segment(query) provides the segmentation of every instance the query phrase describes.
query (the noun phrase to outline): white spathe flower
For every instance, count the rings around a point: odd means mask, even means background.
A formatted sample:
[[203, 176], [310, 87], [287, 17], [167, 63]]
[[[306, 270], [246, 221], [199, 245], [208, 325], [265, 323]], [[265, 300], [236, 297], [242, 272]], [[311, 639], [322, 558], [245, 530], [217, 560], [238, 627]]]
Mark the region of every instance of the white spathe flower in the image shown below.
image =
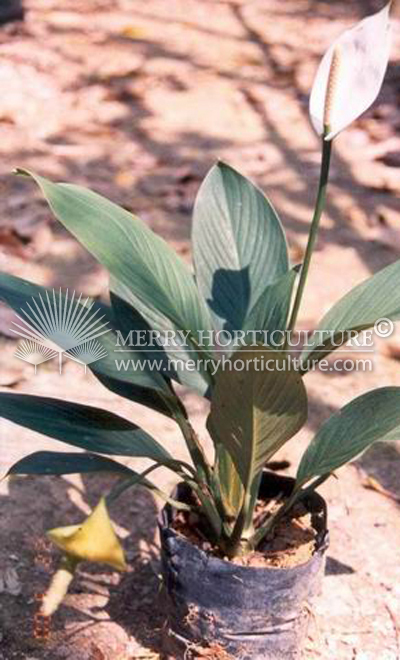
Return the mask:
[[381, 88], [389, 60], [391, 37], [389, 14], [391, 1], [380, 12], [366, 18], [342, 34], [332, 45], [322, 59], [313, 86], [310, 101], [310, 114], [312, 123], [319, 136], [327, 132], [325, 139], [331, 140], [370, 107], [377, 97]]

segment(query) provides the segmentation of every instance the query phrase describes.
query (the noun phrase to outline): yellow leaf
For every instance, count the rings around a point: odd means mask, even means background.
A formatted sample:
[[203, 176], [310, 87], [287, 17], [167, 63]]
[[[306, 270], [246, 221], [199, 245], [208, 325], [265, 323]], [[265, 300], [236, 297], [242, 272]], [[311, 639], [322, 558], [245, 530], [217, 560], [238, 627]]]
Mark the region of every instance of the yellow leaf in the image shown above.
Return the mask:
[[47, 532], [47, 536], [62, 550], [68, 555], [82, 561], [88, 561], [105, 563], [119, 570], [126, 570], [126, 564], [123, 549], [112, 526], [108, 513], [104, 496], [89, 516], [82, 524], [56, 528]]

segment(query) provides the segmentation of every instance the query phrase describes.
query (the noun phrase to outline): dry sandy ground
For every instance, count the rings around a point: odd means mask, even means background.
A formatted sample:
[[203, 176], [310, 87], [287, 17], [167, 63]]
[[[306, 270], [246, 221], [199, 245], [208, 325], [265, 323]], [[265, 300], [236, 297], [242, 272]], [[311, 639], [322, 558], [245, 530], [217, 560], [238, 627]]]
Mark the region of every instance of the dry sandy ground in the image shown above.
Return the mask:
[[[375, 2], [329, 2], [306, 0], [219, 1], [215, 0], [67, 0], [27, 0], [26, 24], [9, 26], [0, 31], [0, 139], [1, 161], [0, 268], [40, 283], [73, 288], [94, 296], [105, 296], [107, 276], [54, 222], [33, 186], [10, 175], [13, 166], [28, 166], [52, 177], [86, 184], [138, 213], [189, 259], [190, 212], [199, 181], [218, 156], [224, 158], [257, 181], [268, 192], [288, 231], [293, 261], [299, 261], [304, 248], [318, 174], [319, 146], [307, 119], [307, 97], [315, 67], [326, 45], [349, 23], [380, 4]], [[106, 478], [18, 479], [0, 484], [0, 574], [15, 570], [18, 580], [13, 593], [0, 592], [0, 660], [40, 659], [101, 660], [155, 659], [162, 657], [163, 608], [159, 598], [158, 557], [155, 516], [158, 504], [145, 492], [139, 490], [127, 496], [111, 511], [124, 541], [131, 569], [124, 577], [92, 566], [80, 573], [67, 600], [52, 621], [48, 637], [40, 638], [39, 622], [34, 620], [38, 596], [44, 589], [58, 557], [41, 541], [44, 529], [79, 520], [109, 484]], [[322, 489], [329, 502], [331, 544], [323, 593], [316, 607], [303, 658], [331, 660], [394, 660], [400, 657], [400, 579], [399, 450], [395, 445], [374, 449], [357, 464], [345, 468]], [[313, 327], [326, 309], [350, 287], [400, 256], [400, 115], [399, 38], [380, 103], [336, 141], [328, 212], [324, 219], [302, 316], [303, 327]], [[40, 368], [38, 376], [12, 356], [16, 346], [9, 333], [10, 313], [0, 310], [0, 385], [13, 390], [59, 396], [103, 406], [135, 420], [172, 450], [184, 453], [172, 422], [115, 397], [70, 363], [61, 378], [52, 366]], [[308, 428], [283, 452], [293, 471], [302, 449], [322, 420], [357, 394], [378, 385], [399, 383], [399, 345], [378, 344], [372, 373], [314, 373], [307, 376], [311, 410]], [[58, 444], [0, 421], [0, 462], [2, 470], [27, 452]], [[205, 403], [189, 394], [183, 396], [204, 441]], [[394, 497], [365, 488], [365, 471], [374, 476]], [[160, 484], [171, 486], [169, 474], [159, 474]]]

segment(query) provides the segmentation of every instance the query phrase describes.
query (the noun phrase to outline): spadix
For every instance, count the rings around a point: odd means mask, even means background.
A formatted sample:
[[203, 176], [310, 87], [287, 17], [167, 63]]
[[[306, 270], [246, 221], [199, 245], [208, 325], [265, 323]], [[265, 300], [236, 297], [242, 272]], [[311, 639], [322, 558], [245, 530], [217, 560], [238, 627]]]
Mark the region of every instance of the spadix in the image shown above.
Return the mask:
[[389, 15], [390, 3], [379, 12], [363, 20], [342, 34], [331, 46], [322, 59], [313, 86], [310, 101], [310, 113], [312, 124], [319, 135], [324, 135], [326, 140], [331, 140], [370, 107], [377, 97], [381, 88], [388, 64], [391, 38]]

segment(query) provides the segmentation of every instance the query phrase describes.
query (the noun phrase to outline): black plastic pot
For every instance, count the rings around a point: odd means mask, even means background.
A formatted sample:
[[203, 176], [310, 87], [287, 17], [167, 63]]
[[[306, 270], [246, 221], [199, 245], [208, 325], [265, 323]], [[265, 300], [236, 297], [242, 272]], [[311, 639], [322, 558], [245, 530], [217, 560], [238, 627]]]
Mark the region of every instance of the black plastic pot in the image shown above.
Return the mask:
[[24, 11], [22, 5], [21, 0], [1, 0], [0, 5], [0, 24], [6, 23], [11, 21], [20, 20], [24, 19]]
[[[328, 534], [326, 524], [326, 504], [322, 497], [315, 493], [302, 500], [312, 516], [313, 524], [317, 532], [316, 547], [313, 556], [304, 564], [290, 568], [264, 568], [242, 567], [209, 555], [170, 528], [176, 511], [168, 504], [164, 507], [159, 520], [163, 577], [168, 600], [169, 629], [168, 634], [176, 658], [189, 657], [187, 651], [196, 646], [218, 649], [225, 652], [214, 657], [230, 657], [242, 660], [291, 660], [301, 657], [301, 647], [307, 631], [312, 598], [319, 592], [325, 563], [324, 558], [328, 543]], [[259, 496], [266, 500], [279, 494], [290, 494], [294, 483], [293, 479], [266, 472], [263, 476]], [[189, 495], [187, 485], [179, 484], [173, 496], [186, 502]]]

